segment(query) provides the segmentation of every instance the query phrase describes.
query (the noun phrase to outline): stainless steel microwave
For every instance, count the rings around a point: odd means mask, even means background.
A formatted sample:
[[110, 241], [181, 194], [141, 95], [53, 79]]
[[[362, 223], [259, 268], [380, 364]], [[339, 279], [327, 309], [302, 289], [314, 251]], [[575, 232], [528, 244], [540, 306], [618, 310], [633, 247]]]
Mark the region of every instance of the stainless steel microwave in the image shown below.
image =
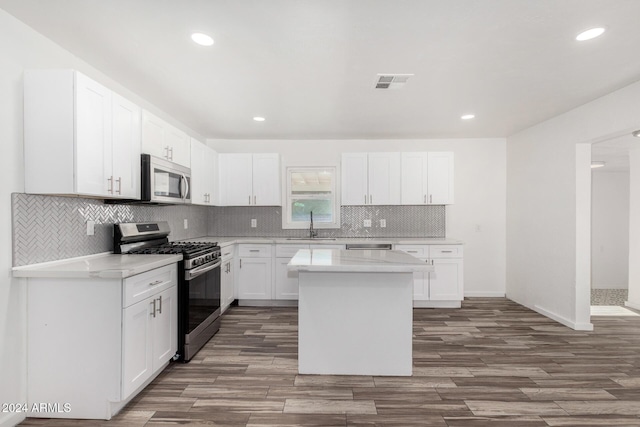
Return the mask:
[[190, 169], [180, 165], [146, 154], [142, 154], [141, 159], [141, 202], [165, 204], [187, 204], [191, 203], [190, 185], [191, 175]]

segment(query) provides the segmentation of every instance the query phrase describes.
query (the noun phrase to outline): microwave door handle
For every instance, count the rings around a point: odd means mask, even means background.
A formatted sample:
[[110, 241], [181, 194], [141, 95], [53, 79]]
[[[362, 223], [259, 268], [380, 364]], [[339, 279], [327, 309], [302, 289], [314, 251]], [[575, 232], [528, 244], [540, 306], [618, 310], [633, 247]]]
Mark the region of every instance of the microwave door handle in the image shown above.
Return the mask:
[[186, 201], [189, 191], [189, 186], [188, 181], [186, 175], [183, 174], [182, 177], [182, 181], [184, 184], [184, 191], [182, 199], [185, 201]]

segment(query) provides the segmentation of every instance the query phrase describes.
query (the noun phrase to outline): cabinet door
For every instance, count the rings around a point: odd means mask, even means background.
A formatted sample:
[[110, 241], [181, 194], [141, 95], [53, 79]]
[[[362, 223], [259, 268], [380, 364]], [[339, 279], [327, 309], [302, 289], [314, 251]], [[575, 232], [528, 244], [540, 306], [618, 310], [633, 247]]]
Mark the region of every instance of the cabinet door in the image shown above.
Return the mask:
[[419, 272], [414, 272], [414, 282], [413, 299], [417, 301], [429, 301], [429, 273]]
[[233, 259], [230, 259], [223, 262], [221, 268], [221, 311], [224, 312], [229, 306], [233, 301], [234, 297], [233, 280]]
[[239, 153], [227, 154], [225, 153], [218, 156], [220, 175], [219, 173], [220, 185], [220, 205], [227, 206], [246, 206], [253, 204], [252, 177], [252, 154]]
[[152, 299], [146, 299], [128, 307], [123, 310], [122, 341], [123, 380], [122, 385], [123, 400], [127, 398], [151, 376], [153, 371], [152, 338]]
[[369, 153], [368, 158], [368, 174], [369, 204], [378, 205], [399, 205], [401, 201], [401, 158], [400, 153]]
[[153, 361], [152, 366], [154, 372], [173, 357], [177, 350], [177, 339], [178, 335], [177, 328], [177, 286], [174, 286], [150, 298], [156, 301], [155, 308], [155, 317], [151, 316], [152, 320], [153, 350]]
[[112, 128], [111, 91], [80, 73], [76, 73], [76, 168], [77, 172], [76, 181], [77, 193], [91, 195], [110, 196], [113, 189], [112, 174], [112, 156], [111, 136]]
[[253, 162], [252, 166], [253, 174], [253, 197], [252, 201], [254, 205], [265, 206], [277, 206], [281, 205], [281, 192], [280, 177], [279, 154], [265, 153], [267, 154], [253, 154]]
[[205, 155], [205, 162], [204, 166], [205, 170], [205, 177], [207, 185], [206, 189], [207, 195], [207, 204], [212, 205], [217, 205], [219, 200], [218, 187], [218, 153], [214, 150], [208, 147], [207, 147]]
[[167, 124], [161, 119], [148, 112], [143, 110], [142, 115], [142, 139], [141, 141], [142, 153], [149, 154], [153, 156], [168, 160], [168, 147], [165, 141], [166, 128]]
[[275, 258], [275, 299], [284, 300], [298, 300], [298, 271], [289, 271], [287, 265], [291, 258]]
[[169, 160], [180, 165], [190, 168], [191, 162], [191, 158], [190, 151], [191, 145], [189, 136], [182, 131], [166, 123], [165, 143], [168, 148], [168, 152]]
[[429, 274], [429, 294], [430, 300], [444, 300], [459, 301], [463, 299], [463, 292], [462, 288], [463, 280], [463, 259], [432, 259], [435, 271]]
[[206, 158], [206, 146], [193, 138], [191, 141], [191, 179], [190, 183], [191, 187], [191, 196], [192, 204], [196, 204], [203, 205], [207, 204], [207, 185]]
[[428, 155], [428, 175], [427, 179], [428, 189], [428, 203], [437, 205], [450, 204], [454, 203], [454, 165], [452, 152], [430, 152]]
[[112, 162], [114, 193], [114, 197], [119, 197], [140, 199], [140, 191], [141, 115], [141, 110], [137, 105], [114, 93], [112, 97]]
[[240, 258], [239, 263], [239, 267], [237, 271], [238, 275], [238, 299], [272, 299], [272, 258]]
[[344, 153], [342, 157], [341, 172], [342, 170], [341, 183], [341, 199], [342, 205], [363, 205], [369, 203], [368, 182], [368, 160], [367, 153]]
[[410, 152], [401, 154], [401, 203], [405, 205], [427, 204], [427, 169], [428, 163], [427, 158], [428, 154], [421, 152]]

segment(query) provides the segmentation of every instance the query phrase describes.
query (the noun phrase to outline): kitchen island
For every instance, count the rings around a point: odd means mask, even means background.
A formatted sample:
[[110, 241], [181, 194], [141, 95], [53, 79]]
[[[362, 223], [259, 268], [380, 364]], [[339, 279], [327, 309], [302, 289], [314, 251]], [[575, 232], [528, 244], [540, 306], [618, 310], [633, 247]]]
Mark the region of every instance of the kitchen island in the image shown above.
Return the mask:
[[288, 268], [299, 272], [299, 315], [298, 350], [299, 374], [376, 375], [410, 376], [412, 371], [413, 272], [433, 272], [433, 266], [400, 251], [313, 249], [298, 251], [288, 264]]

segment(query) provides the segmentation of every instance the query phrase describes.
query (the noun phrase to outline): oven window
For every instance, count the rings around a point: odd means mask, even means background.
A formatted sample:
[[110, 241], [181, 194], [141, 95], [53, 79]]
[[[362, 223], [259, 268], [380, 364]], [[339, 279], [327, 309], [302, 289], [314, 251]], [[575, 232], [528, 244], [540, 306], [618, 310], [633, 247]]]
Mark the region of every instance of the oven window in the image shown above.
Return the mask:
[[189, 308], [188, 329], [186, 333], [190, 333], [213, 313], [220, 308], [220, 266], [187, 282], [189, 287]]
[[165, 171], [161, 169], [154, 168], [154, 187], [153, 191], [156, 196], [163, 196], [168, 197], [181, 198], [181, 180], [182, 176], [178, 174]]

